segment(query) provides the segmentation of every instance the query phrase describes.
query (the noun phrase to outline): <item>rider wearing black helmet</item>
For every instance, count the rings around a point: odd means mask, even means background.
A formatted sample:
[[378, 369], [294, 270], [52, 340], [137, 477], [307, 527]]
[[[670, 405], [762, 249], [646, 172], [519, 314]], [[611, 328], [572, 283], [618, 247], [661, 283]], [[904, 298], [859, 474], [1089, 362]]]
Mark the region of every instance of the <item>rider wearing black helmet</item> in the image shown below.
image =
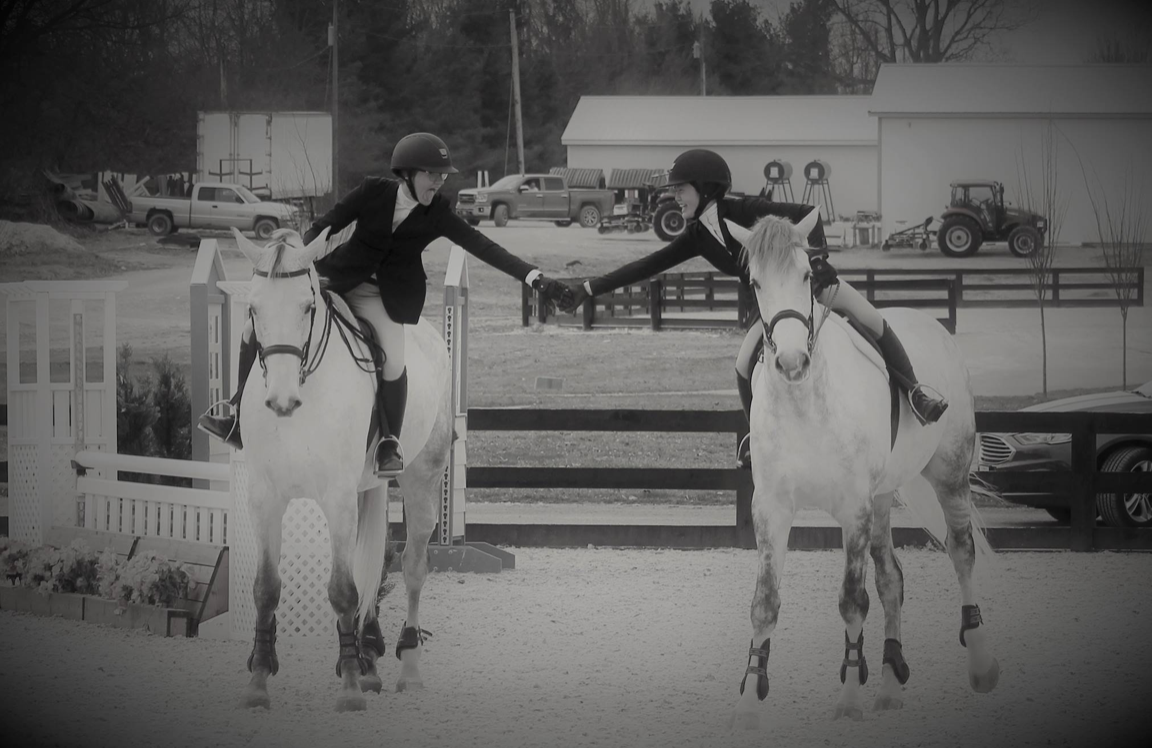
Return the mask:
[[[384, 353], [383, 366], [377, 366], [377, 408], [382, 439], [375, 456], [376, 475], [392, 476], [403, 470], [404, 462], [399, 439], [407, 396], [404, 326], [419, 322], [426, 295], [426, 277], [421, 255], [431, 242], [443, 236], [490, 265], [535, 288], [555, 302], [571, 303], [570, 289], [493, 242], [456, 215], [449, 200], [437, 193], [449, 174], [457, 173], [445, 142], [430, 133], [413, 133], [398, 140], [393, 151], [390, 168], [397, 179], [370, 176], [313, 224], [303, 238], [310, 243], [327, 227], [333, 235], [355, 222], [352, 236], [314, 264], [330, 290], [343, 296], [357, 316], [371, 322]], [[238, 448], [242, 448], [237, 415], [219, 417], [209, 414], [200, 417], [198, 427]], [[241, 342], [238, 389], [230, 403], [237, 412], [247, 375], [257, 355], [250, 324]]]
[[[708, 149], [691, 149], [677, 156], [667, 180], [688, 223], [684, 232], [661, 250], [579, 285], [571, 285], [574, 303], [560, 308], [574, 312], [587, 298], [647, 279], [695, 257], [702, 257], [722, 272], [739, 277], [749, 294], [749, 276], [740, 259], [742, 245], [731, 236], [723, 219], [749, 229], [761, 217], [769, 215], [786, 218], [797, 224], [814, 209], [810, 206], [791, 203], [777, 203], [758, 197], [735, 197], [727, 195], [732, 183], [730, 169], [722, 157]], [[838, 279], [835, 269], [828, 263], [826, 251], [810, 251], [813, 291], [818, 300], [869, 330], [876, 337], [886, 363], [909, 392], [910, 405], [921, 422], [936, 422], [948, 406], [946, 401], [932, 397], [919, 385], [903, 346], [875, 307], [846, 282]], [[737, 358], [736, 367], [738, 390], [745, 415], [750, 415], [752, 392], [750, 377], [763, 339], [753, 317]], [[818, 222], [807, 238], [809, 246], [821, 250], [826, 246], [822, 224]], [[738, 447], [738, 464], [743, 468], [751, 467], [747, 436]], [[835, 294], [827, 291], [838, 284]]]

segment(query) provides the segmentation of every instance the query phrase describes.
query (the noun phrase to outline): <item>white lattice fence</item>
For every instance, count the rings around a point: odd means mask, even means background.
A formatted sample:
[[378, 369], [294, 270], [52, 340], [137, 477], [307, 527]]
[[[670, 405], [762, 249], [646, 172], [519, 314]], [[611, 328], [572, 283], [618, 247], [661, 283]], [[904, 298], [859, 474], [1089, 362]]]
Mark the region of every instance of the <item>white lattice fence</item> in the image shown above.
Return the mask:
[[[290, 502], [282, 523], [282, 544], [279, 568], [282, 584], [281, 597], [277, 611], [278, 637], [322, 637], [336, 639], [335, 616], [326, 593], [331, 569], [330, 538], [326, 521], [318, 505], [310, 499], [295, 499]], [[231, 465], [231, 483], [234, 506], [232, 529], [234, 540], [231, 547], [230, 569], [231, 611], [234, 638], [243, 640], [251, 638], [255, 626], [256, 612], [252, 593], [257, 563], [256, 538], [249, 511], [247, 466], [241, 451], [233, 454]]]

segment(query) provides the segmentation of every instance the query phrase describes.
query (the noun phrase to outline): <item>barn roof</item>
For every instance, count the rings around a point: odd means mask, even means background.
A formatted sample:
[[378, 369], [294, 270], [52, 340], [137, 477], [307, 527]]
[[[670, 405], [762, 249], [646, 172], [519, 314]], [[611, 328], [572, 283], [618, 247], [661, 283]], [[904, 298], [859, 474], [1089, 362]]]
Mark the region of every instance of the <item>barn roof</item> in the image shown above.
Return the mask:
[[869, 96], [760, 96], [746, 97], [724, 96], [582, 96], [561, 138], [562, 145], [674, 145], [678, 146], [741, 145], [858, 145], [873, 146], [877, 144], [877, 122], [869, 116]]
[[1152, 116], [1152, 65], [1033, 65], [978, 63], [882, 64], [868, 109], [875, 115], [978, 116]]

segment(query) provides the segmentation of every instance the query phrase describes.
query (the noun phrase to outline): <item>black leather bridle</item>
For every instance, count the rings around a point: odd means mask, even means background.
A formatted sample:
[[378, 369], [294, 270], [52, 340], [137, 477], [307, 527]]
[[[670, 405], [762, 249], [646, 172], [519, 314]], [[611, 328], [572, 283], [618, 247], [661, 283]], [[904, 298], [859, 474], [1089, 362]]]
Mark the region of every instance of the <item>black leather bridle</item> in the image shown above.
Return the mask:
[[[264, 347], [255, 335], [255, 317], [249, 306], [249, 316], [253, 326], [253, 332], [260, 364], [265, 376], [267, 372], [265, 359], [269, 356], [281, 354], [296, 356], [300, 361], [299, 374], [299, 381], [302, 386], [309, 375], [315, 370], [318, 360], [311, 367], [307, 366], [312, 340], [312, 336], [316, 311], [315, 291], [313, 286], [313, 304], [311, 308], [308, 336], [302, 348], [288, 344], [276, 344]], [[293, 278], [308, 275], [311, 282], [311, 266], [297, 270], [282, 272], [270, 272], [259, 270], [254, 270], [254, 275], [267, 278]], [[326, 331], [331, 326], [329, 321]]]

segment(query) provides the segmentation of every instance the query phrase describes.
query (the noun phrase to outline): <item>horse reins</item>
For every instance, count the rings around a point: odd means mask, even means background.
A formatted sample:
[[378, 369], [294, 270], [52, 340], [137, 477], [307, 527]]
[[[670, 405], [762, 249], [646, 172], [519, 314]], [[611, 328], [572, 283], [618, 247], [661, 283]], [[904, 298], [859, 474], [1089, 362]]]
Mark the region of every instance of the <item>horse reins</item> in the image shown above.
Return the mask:
[[[366, 336], [336, 311], [330, 293], [325, 291], [321, 294], [327, 313], [315, 355], [310, 357], [316, 310], [315, 295], [313, 290], [314, 300], [310, 313], [309, 332], [303, 348], [288, 344], [276, 344], [264, 347], [255, 336], [255, 319], [250, 307], [249, 313], [259, 361], [266, 378], [267, 372], [265, 361], [267, 356], [282, 354], [295, 356], [300, 359], [299, 383], [303, 385], [309, 376], [316, 371], [328, 347], [334, 320], [339, 334], [359, 368], [369, 374], [375, 370], [375, 358], [366, 358], [357, 355], [349, 338], [348, 333], [383, 359], [384, 353], [378, 343]], [[311, 274], [311, 266], [293, 271], [271, 273], [254, 269], [254, 275], [269, 278], [294, 278]]]

